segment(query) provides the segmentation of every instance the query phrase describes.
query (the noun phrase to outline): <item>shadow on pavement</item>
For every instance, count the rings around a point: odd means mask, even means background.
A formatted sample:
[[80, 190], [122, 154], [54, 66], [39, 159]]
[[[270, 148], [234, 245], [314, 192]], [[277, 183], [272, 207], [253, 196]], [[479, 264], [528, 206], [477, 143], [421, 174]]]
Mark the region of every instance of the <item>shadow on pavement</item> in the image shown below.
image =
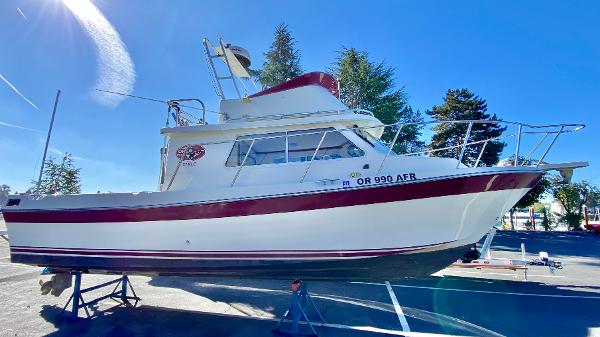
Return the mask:
[[[509, 336], [587, 336], [589, 327], [600, 327], [600, 319], [596, 314], [600, 309], [600, 295], [588, 292], [535, 282], [509, 281], [450, 276], [444, 277], [408, 278], [401, 282], [394, 282], [394, 290], [413, 331], [424, 332], [486, 336], [504, 335]], [[370, 326], [399, 331], [398, 320], [385, 287], [381, 284], [359, 284], [336, 282], [316, 282], [309, 282], [309, 289], [328, 322], [347, 325]], [[190, 278], [172, 278], [156, 277], [149, 281], [151, 285], [161, 287], [174, 287], [215, 301], [228, 303], [250, 315], [258, 313], [272, 313], [276, 317], [282, 314], [287, 307], [289, 299], [288, 285], [282, 281]]]
[[[156, 336], [165, 337], [175, 336], [180, 337], [211, 337], [220, 336], [233, 337], [262, 336], [271, 337], [276, 322], [269, 320], [220, 315], [200, 312], [161, 308], [144, 305], [136, 308], [125, 308], [121, 307], [107, 310], [100, 315], [91, 319], [79, 319], [75, 320], [60, 318], [60, 309], [50, 306], [44, 306], [40, 313], [42, 317], [53, 324], [58, 330], [46, 336], [88, 336], [135, 337], [139, 336], [150, 337]], [[378, 334], [361, 331], [354, 331], [323, 327], [317, 327], [317, 332], [323, 336], [383, 336]]]

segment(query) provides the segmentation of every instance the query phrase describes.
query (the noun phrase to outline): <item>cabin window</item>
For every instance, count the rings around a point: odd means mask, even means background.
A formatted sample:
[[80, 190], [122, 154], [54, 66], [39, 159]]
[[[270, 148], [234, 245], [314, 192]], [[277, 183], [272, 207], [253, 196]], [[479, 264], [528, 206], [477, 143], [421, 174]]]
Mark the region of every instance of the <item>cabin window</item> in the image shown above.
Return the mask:
[[322, 138], [324, 133], [327, 132], [316, 155], [314, 160], [324, 160], [365, 156], [364, 151], [355, 145], [339, 132], [332, 128], [315, 129], [292, 131], [284, 133], [261, 134], [238, 137], [227, 161], [226, 166], [233, 167], [241, 165], [253, 139], [258, 138], [249, 153], [244, 166], [285, 163], [292, 162], [305, 162], [310, 161]]
[[393, 151], [389, 151], [389, 146], [380, 139], [373, 137], [370, 133], [363, 129], [357, 128], [353, 130], [358, 136], [372, 146], [376, 152], [381, 153], [385, 153], [393, 156], [398, 154]]
[[[240, 166], [248, 153], [244, 166], [250, 166], [285, 162], [286, 148], [286, 141], [285, 132], [281, 133], [259, 134], [238, 137], [227, 161], [226, 166], [231, 167]], [[255, 140], [253, 145], [251, 140], [257, 138], [262, 138]], [[251, 145], [250, 153], [247, 152]]]

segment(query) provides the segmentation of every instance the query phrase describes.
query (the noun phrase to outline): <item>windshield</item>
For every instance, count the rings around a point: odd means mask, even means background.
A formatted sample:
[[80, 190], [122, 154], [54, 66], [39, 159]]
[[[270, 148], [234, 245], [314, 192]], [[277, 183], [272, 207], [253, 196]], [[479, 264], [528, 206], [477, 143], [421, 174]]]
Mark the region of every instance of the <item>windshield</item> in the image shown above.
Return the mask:
[[393, 151], [389, 151], [389, 147], [380, 139], [374, 137], [368, 132], [362, 129], [357, 128], [353, 130], [358, 136], [364, 140], [373, 147], [376, 152], [384, 154], [390, 153], [388, 154], [392, 155], [398, 155]]

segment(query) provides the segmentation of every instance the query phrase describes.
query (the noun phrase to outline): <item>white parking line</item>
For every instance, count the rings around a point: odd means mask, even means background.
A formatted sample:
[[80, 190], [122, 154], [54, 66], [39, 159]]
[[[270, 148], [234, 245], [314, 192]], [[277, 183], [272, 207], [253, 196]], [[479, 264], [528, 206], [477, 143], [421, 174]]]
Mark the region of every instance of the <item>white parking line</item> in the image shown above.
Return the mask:
[[[459, 289], [451, 288], [429, 287], [422, 286], [400, 285], [392, 285], [392, 287], [405, 288], [425, 289], [432, 290], [450, 291], [459, 292], [468, 292], [501, 295], [531, 296], [543, 297], [558, 298], [570, 298], [587, 299], [600, 300], [600, 296], [587, 296], [569, 295], [547, 294], [524, 293], [514, 292], [505, 292], [489, 291], [479, 290]], [[388, 284], [365, 282], [350, 282], [356, 284], [365, 284], [383, 286]]]
[[393, 290], [389, 282], [385, 281], [386, 286], [390, 296], [395, 310], [398, 316], [401, 325], [404, 332], [409, 332], [411, 331], [405, 316], [400, 306]]
[[[409, 337], [457, 337], [456, 335], [452, 335], [433, 333], [426, 333], [392, 330], [368, 326], [352, 326], [332, 323], [312, 322], [310, 323], [314, 326], [359, 331], [381, 333], [389, 335]], [[277, 322], [281, 319], [276, 318], [253, 316], [241, 316], [222, 313], [208, 312], [199, 311], [199, 312], [210, 315], [232, 318], [232, 317], [243, 319], [269, 321]], [[303, 325], [308, 325], [305, 321], [298, 322]]]

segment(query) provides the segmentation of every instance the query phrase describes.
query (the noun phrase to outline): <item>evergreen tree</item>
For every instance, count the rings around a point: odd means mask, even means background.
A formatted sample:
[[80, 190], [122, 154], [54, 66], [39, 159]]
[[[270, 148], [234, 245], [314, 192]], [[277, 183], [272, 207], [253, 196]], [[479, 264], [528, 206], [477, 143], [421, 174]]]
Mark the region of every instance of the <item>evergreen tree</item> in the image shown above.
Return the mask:
[[[384, 62], [376, 63], [370, 61], [367, 53], [358, 51], [354, 48], [343, 48], [339, 53], [332, 70], [340, 84], [341, 91], [340, 95], [342, 102], [352, 109], [364, 109], [372, 111], [376, 117], [386, 124], [418, 122], [423, 122], [419, 111], [415, 111], [407, 104], [407, 96], [403, 88], [396, 89], [394, 81], [394, 69], [387, 66]], [[398, 153], [404, 153], [420, 151], [424, 147], [424, 143], [419, 140], [421, 133], [421, 126], [410, 125], [402, 128], [393, 150]], [[385, 128], [382, 140], [390, 145], [397, 131], [397, 126]]]
[[281, 23], [276, 27], [273, 41], [270, 48], [264, 55], [266, 59], [261, 70], [253, 72], [253, 75], [257, 75], [263, 87], [272, 87], [302, 74], [302, 70], [300, 64], [300, 53], [295, 47], [295, 40], [288, 29], [287, 25]]
[[[443, 105], [435, 106], [426, 114], [439, 121], [458, 120], [498, 120], [495, 114], [491, 115], [487, 113], [487, 102], [464, 87], [463, 89], [451, 89], [447, 91]], [[455, 146], [455, 148], [433, 152], [433, 156], [451, 157], [458, 158], [460, 154], [465, 135], [469, 124], [439, 124], [433, 127], [434, 134], [429, 149], [436, 149]], [[468, 142], [481, 141], [499, 136], [507, 129], [497, 124], [485, 124], [473, 123]], [[486, 146], [479, 165], [491, 166], [497, 163], [500, 155], [506, 144], [500, 141], [489, 141]], [[474, 165], [484, 143], [466, 147], [462, 162], [468, 165]]]
[[29, 193], [44, 194], [77, 194], [81, 193], [80, 172], [81, 168], [75, 168], [72, 154], [66, 153], [59, 164], [52, 157], [46, 161], [41, 182], [38, 186], [37, 181], [33, 181], [34, 186], [29, 191]]

